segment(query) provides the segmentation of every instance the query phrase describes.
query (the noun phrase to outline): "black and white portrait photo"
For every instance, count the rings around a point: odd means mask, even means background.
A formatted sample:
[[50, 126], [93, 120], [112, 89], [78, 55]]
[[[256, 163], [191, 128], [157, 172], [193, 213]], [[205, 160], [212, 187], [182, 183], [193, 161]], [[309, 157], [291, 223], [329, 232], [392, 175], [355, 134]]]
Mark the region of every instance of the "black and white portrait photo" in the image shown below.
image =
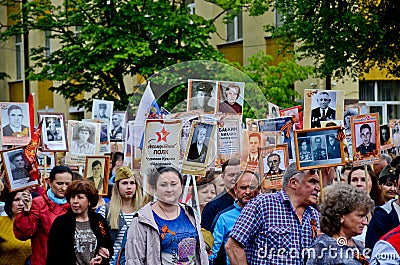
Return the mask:
[[42, 121], [42, 151], [67, 151], [68, 148], [65, 125], [65, 118], [63, 113], [38, 112], [39, 121]]
[[69, 152], [73, 153], [78, 154], [94, 155], [96, 150], [95, 141], [96, 130], [96, 126], [92, 126], [88, 123], [83, 122], [73, 128], [72, 136], [73, 134], [73, 136], [70, 148]]
[[188, 110], [202, 110], [206, 113], [214, 113], [216, 106], [217, 99], [216, 92], [217, 90], [215, 81], [199, 80], [193, 80], [189, 79]]
[[113, 114], [113, 106], [114, 102], [113, 101], [109, 101], [103, 100], [94, 99], [93, 101], [92, 112], [92, 119], [104, 119], [111, 120], [112, 112]]
[[330, 93], [326, 91], [321, 91], [319, 92], [313, 96], [312, 100], [311, 123], [311, 128], [320, 128], [321, 126], [320, 120], [321, 121], [335, 120], [336, 118], [336, 94], [334, 93]]
[[187, 155], [187, 161], [192, 162], [200, 163], [204, 163], [206, 162], [207, 154], [209, 147], [210, 137], [213, 129], [213, 125], [212, 124], [200, 123], [196, 123], [193, 129], [193, 133], [191, 141]]
[[110, 140], [113, 141], [123, 141], [125, 137], [125, 132], [126, 116], [126, 112], [118, 112], [116, 111], [112, 113], [111, 123]]
[[1, 120], [3, 141], [2, 142], [3, 145], [23, 145], [28, 143], [30, 138], [29, 115], [29, 110], [28, 103], [1, 103]]

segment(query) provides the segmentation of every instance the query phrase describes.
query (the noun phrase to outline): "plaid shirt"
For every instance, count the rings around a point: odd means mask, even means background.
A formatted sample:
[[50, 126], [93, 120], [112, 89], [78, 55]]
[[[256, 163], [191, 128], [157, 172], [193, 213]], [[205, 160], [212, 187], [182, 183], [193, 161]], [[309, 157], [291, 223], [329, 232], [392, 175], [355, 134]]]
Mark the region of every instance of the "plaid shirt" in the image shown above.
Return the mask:
[[272, 194], [261, 194], [249, 202], [242, 211], [233, 228], [230, 236], [236, 240], [245, 247], [247, 261], [249, 265], [270, 264], [304, 264], [302, 250], [311, 246], [316, 237], [316, 233], [312, 232], [312, 222], [315, 228], [319, 229], [319, 212], [310, 206], [303, 212], [302, 223], [298, 218], [289, 198], [285, 192], [282, 190]]

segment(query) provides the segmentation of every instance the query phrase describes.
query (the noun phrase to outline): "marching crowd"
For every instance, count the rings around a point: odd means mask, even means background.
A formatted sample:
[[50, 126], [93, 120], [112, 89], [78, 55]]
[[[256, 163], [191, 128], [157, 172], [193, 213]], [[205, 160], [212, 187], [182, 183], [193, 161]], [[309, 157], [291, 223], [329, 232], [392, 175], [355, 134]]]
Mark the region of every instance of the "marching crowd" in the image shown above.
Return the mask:
[[149, 191], [144, 191], [142, 187], [142, 176], [123, 165], [123, 153], [112, 153], [110, 179], [110, 195], [100, 198], [94, 183], [75, 173], [68, 166], [56, 166], [51, 170], [47, 190], [40, 186], [11, 192], [0, 181], [1, 198], [5, 203], [4, 210], [7, 216], [0, 217], [0, 264], [30, 264], [35, 265], [92, 264], [278, 264], [400, 264], [400, 180], [400, 156], [393, 158], [382, 153], [380, 165], [360, 167], [342, 166], [340, 173], [334, 168], [298, 170], [295, 163], [289, 165], [283, 175], [282, 189], [276, 192], [262, 192], [260, 178], [257, 173], [240, 170], [240, 160], [232, 158], [223, 164], [222, 172], [208, 171], [206, 176], [191, 181], [189, 196], [183, 198], [183, 188], [187, 177], [174, 167], [164, 167], [153, 169], [147, 176]]

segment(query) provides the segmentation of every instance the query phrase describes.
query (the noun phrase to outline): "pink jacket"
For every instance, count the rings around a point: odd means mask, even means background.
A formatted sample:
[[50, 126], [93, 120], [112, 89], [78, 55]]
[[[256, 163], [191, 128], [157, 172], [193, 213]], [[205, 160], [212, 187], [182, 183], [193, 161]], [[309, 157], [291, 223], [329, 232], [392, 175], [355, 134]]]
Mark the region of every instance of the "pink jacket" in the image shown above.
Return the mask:
[[31, 263], [33, 265], [42, 265], [46, 264], [48, 235], [52, 224], [55, 218], [67, 212], [70, 207], [68, 203], [62, 205], [58, 205], [53, 202], [47, 197], [46, 193], [43, 193], [42, 196], [36, 197], [32, 202], [32, 206], [30, 211], [24, 211], [16, 217], [13, 228], [16, 238], [20, 240], [26, 240], [31, 239], [32, 252]]

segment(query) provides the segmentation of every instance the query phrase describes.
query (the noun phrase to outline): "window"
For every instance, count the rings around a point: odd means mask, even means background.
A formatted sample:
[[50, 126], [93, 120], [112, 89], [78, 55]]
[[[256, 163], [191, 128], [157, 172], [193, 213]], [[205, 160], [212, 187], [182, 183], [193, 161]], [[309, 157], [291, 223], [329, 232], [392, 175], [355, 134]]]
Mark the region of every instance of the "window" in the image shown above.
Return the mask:
[[16, 35], [15, 38], [15, 42], [16, 60], [16, 78], [17, 80], [21, 80], [23, 77], [23, 50], [22, 35]]
[[400, 115], [400, 81], [394, 80], [389, 80], [365, 81], [359, 80], [359, 97], [361, 102], [366, 104], [370, 109], [370, 113], [378, 112], [380, 115], [381, 123], [384, 124], [388, 123], [390, 119], [397, 119]]
[[51, 39], [50, 37], [51, 33], [52, 32], [46, 31], [44, 36], [45, 38], [44, 42], [45, 52], [45, 57], [48, 58], [50, 57], [52, 50]]
[[[227, 42], [232, 42], [240, 40], [242, 40], [243, 36], [243, 29], [242, 16], [242, 12], [240, 12], [233, 20], [227, 23]], [[233, 11], [228, 11], [228, 14], [231, 14], [232, 12]]]

